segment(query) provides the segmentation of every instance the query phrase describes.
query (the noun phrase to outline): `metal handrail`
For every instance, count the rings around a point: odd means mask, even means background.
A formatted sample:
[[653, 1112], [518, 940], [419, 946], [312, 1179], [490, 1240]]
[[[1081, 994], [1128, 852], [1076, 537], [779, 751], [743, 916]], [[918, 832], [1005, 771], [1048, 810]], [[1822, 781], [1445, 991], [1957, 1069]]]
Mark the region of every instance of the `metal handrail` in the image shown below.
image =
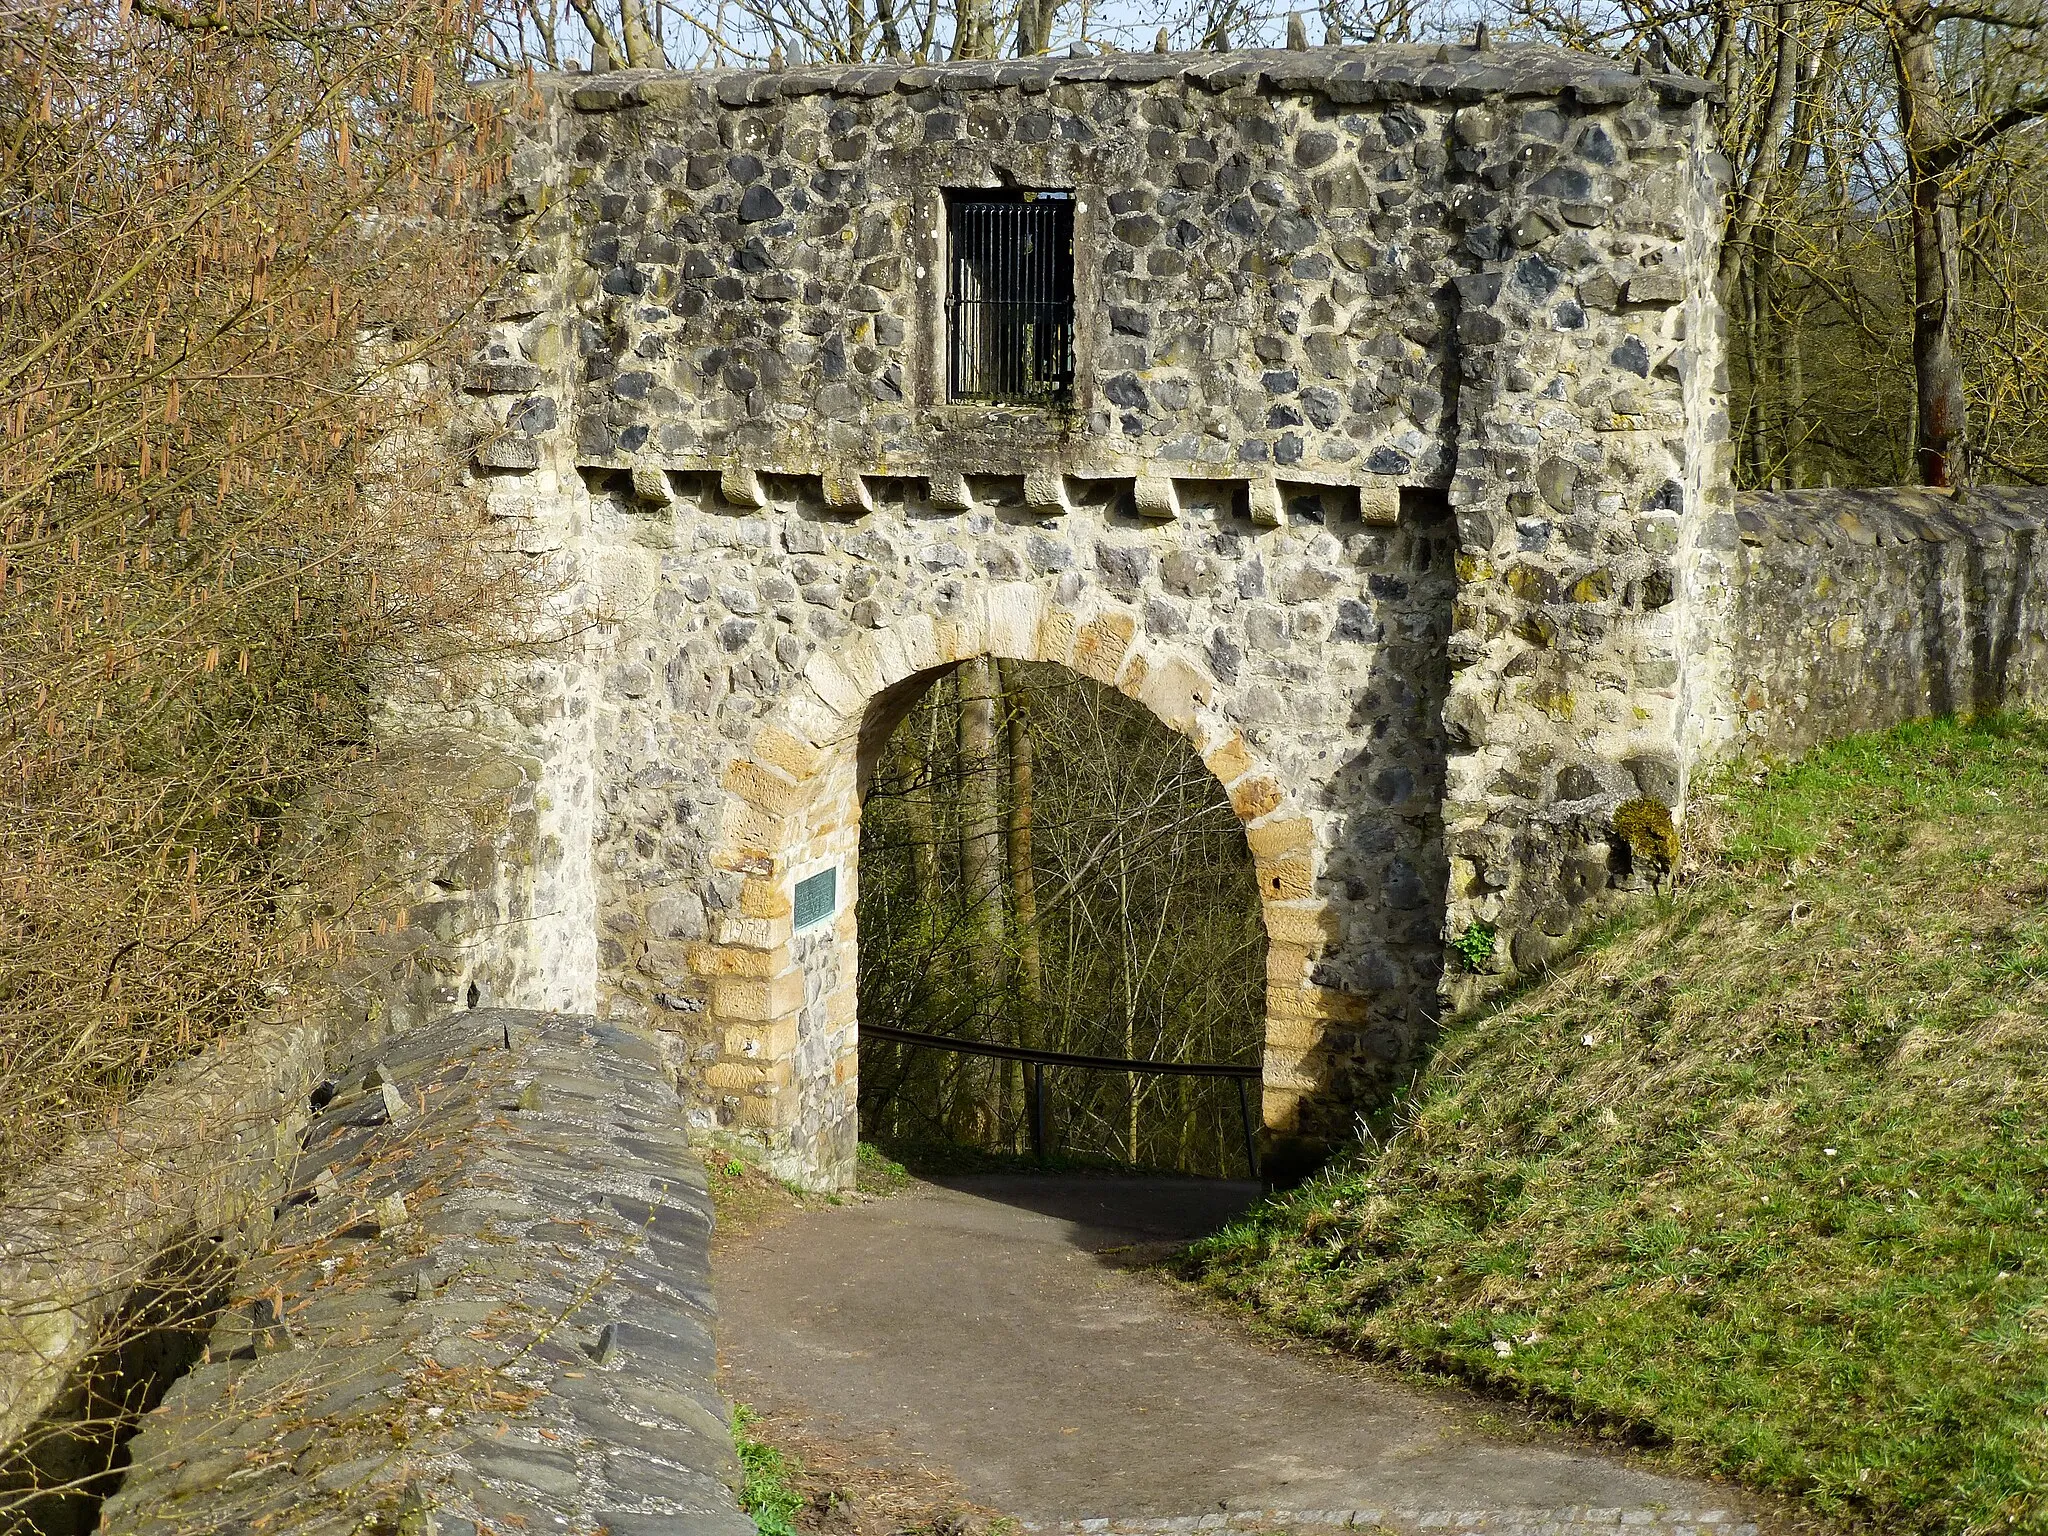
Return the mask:
[[1257, 1135], [1250, 1104], [1249, 1083], [1262, 1077], [1262, 1067], [1255, 1065], [1174, 1062], [1057, 1052], [863, 1023], [857, 1027], [861, 1036], [909, 1045], [1024, 1062], [1032, 1068], [1032, 1154], [1042, 1162], [1046, 1155], [1046, 1099], [1044, 1078], [1046, 1066], [1161, 1075], [1208, 1076], [1232, 1079], [1236, 1081], [1243, 1137], [1251, 1178], [1261, 1177]]

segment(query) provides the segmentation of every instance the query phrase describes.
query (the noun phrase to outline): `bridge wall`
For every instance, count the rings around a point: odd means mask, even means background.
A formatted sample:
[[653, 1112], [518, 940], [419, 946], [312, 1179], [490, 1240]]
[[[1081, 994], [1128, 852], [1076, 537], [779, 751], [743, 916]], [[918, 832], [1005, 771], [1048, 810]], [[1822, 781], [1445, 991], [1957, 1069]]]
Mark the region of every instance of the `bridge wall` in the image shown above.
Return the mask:
[[653, 1045], [630, 1031], [589, 1019], [484, 1008], [428, 1023], [347, 1065], [315, 1104], [268, 1249], [240, 1275], [201, 1360], [144, 1419], [119, 1488], [102, 1508], [99, 1530], [131, 1536], [247, 1531], [572, 1529], [747, 1536], [726, 1406], [718, 1395], [709, 1266], [711, 1198]]

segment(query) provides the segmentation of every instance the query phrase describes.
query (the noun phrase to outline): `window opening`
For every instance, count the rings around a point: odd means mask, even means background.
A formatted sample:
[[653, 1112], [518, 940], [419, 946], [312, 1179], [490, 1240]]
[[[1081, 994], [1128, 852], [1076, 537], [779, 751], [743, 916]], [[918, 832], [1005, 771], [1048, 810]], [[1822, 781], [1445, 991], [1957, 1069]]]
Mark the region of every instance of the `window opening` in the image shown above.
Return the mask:
[[948, 192], [948, 286], [949, 396], [955, 400], [1062, 406], [1070, 398], [1073, 375], [1073, 193], [1066, 191], [1005, 190]]

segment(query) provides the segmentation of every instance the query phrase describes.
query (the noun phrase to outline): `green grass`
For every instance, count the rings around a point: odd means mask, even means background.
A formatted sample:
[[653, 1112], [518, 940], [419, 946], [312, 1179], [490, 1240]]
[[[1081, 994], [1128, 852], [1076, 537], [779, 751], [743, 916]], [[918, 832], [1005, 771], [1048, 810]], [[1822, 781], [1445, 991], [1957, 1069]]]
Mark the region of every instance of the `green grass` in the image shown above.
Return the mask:
[[913, 1178], [904, 1165], [870, 1142], [860, 1142], [857, 1147], [856, 1186], [863, 1194], [891, 1194], [908, 1187]]
[[2048, 1225], [2048, 720], [2004, 716], [1915, 726], [1830, 747], [1795, 766], [1739, 775], [1706, 802], [1694, 829], [1703, 866], [1673, 899], [1611, 926], [1557, 972], [1449, 1032], [1382, 1140], [1193, 1250], [1188, 1276], [1294, 1330], [1431, 1372], [1451, 1373], [1586, 1422], [1671, 1446], [1682, 1459], [1800, 1499], [1817, 1512], [1903, 1533], [2048, 1532]]
[[794, 1485], [800, 1469], [787, 1454], [751, 1436], [750, 1428], [756, 1417], [745, 1405], [735, 1405], [732, 1417], [732, 1439], [742, 1470], [742, 1485], [739, 1496], [740, 1507], [753, 1521], [760, 1536], [795, 1536], [795, 1517], [805, 1504], [804, 1496]]

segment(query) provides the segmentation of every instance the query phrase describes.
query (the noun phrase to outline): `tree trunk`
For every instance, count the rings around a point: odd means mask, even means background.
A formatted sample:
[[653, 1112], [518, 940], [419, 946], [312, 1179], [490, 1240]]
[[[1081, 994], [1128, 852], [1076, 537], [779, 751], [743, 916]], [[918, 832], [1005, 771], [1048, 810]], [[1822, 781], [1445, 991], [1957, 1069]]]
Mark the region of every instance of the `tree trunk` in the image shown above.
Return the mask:
[[895, 11], [894, 0], [876, 0], [876, 9], [881, 41], [885, 55], [891, 59], [903, 57], [904, 50]]
[[935, 934], [942, 896], [939, 852], [928, 765], [916, 719], [895, 734], [898, 745], [897, 771], [903, 782], [904, 817], [914, 844], [913, 855], [919, 919]]
[[1059, 7], [1059, 0], [1020, 0], [1017, 15], [1017, 52], [1019, 57], [1029, 57], [1044, 54], [1050, 46], [1052, 28]]
[[1040, 1020], [1043, 998], [1043, 970], [1037, 923], [1037, 894], [1033, 854], [1034, 806], [1034, 753], [1028, 701], [1013, 663], [1003, 663], [1000, 670], [1008, 713], [1007, 728], [1010, 778], [1010, 804], [1008, 850], [1012, 918], [1017, 959], [1016, 1007], [1012, 1035], [1018, 1044], [1036, 1047], [1040, 1042]]
[[957, 0], [953, 57], [957, 59], [987, 59], [993, 57], [995, 42], [994, 21], [989, 0]]
[[1721, 253], [1721, 281], [1725, 295], [1744, 259], [1757, 225], [1765, 211], [1767, 196], [1780, 168], [1780, 148], [1789, 129], [1800, 75], [1801, 49], [1794, 29], [1797, 17], [1793, 6], [1779, 3], [1772, 12], [1776, 29], [1774, 79], [1755, 150], [1740, 190]]
[[961, 664], [958, 674], [960, 692], [959, 745], [961, 784], [961, 882], [974, 985], [983, 998], [998, 994], [1003, 984], [1002, 947], [1003, 924], [1001, 803], [997, 771], [993, 667], [988, 658], [978, 657]]
[[1968, 482], [1967, 406], [1955, 346], [1959, 315], [1959, 244], [1957, 211], [1944, 174], [1950, 133], [1937, 49], [1937, 23], [1926, 4], [1914, 3], [1895, 12], [1893, 49], [1899, 84], [1908, 172], [1914, 280], [1913, 358], [1916, 388], [1916, 461], [1922, 484], [1939, 488], [1959, 487]]
[[669, 67], [667, 59], [648, 22], [644, 0], [620, 0], [620, 16], [627, 67], [635, 69], [665, 69]]

